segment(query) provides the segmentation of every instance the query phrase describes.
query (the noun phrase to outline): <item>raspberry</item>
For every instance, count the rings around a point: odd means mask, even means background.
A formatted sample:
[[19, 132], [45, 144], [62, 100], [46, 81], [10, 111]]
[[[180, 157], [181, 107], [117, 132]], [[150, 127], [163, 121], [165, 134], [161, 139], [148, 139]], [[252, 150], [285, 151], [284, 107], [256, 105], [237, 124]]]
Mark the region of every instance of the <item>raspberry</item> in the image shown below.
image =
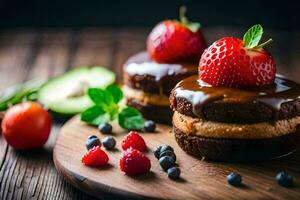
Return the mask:
[[140, 151], [145, 151], [147, 148], [144, 139], [135, 131], [130, 131], [124, 138], [122, 142], [122, 149], [125, 150], [131, 147]]
[[136, 175], [143, 174], [149, 171], [151, 167], [151, 165], [150, 161], [144, 154], [137, 150], [132, 148], [129, 148], [124, 152], [122, 157], [120, 160], [120, 167], [121, 171], [125, 172], [126, 175], [132, 176]]
[[109, 159], [106, 153], [102, 150], [101, 150], [99, 146], [95, 146], [87, 152], [82, 158], [82, 163], [88, 166], [99, 167], [107, 164], [109, 160]]

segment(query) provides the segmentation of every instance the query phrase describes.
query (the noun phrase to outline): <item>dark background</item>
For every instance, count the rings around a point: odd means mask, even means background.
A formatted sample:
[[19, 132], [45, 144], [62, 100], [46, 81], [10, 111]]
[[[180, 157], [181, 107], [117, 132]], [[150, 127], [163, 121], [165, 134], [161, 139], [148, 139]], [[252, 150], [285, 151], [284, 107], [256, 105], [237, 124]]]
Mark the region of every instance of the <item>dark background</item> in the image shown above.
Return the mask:
[[120, 1], [114, 0], [57, 0], [1, 0], [0, 11], [0, 28], [32, 27], [36, 28], [57, 27], [77, 28], [86, 27], [109, 26], [115, 27], [128, 26], [151, 26], [166, 18], [177, 18], [178, 14], [178, 9], [180, 5], [186, 5], [188, 9], [188, 17], [194, 21], [200, 21], [205, 26], [231, 25], [234, 26], [248, 27], [255, 23], [262, 23], [266, 28], [289, 29], [300, 29], [300, 1], [282, 1], [253, 0], [227, 1], [207, 0], [203, 1], [197, 0], [127, 0]]

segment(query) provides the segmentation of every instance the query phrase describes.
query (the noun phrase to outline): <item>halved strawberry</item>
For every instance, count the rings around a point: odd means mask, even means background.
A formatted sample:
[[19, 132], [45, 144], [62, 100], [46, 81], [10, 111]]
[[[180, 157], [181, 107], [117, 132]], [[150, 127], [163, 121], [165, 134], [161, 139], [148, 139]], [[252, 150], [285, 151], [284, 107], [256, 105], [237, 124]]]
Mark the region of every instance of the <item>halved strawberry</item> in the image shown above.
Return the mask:
[[252, 87], [272, 84], [275, 80], [276, 66], [274, 59], [263, 47], [273, 41], [270, 39], [265, 43], [258, 45], [263, 33], [263, 29], [261, 25], [255, 25], [248, 30], [244, 36], [243, 40], [232, 37], [225, 37], [213, 43], [203, 54], [200, 60], [199, 67], [199, 74], [201, 80], [216, 87], [222, 86], [231, 87]]
[[150, 57], [154, 60], [161, 63], [166, 63], [182, 61], [198, 61], [207, 45], [201, 30], [199, 23], [195, 23], [189, 22], [185, 16], [186, 11], [185, 7], [181, 7], [180, 12], [180, 21], [174, 20], [166, 20], [156, 25], [149, 35], [147, 41], [147, 49]]
[[109, 160], [109, 158], [105, 152], [98, 146], [95, 146], [87, 152], [82, 158], [82, 163], [88, 166], [99, 167], [107, 164]]

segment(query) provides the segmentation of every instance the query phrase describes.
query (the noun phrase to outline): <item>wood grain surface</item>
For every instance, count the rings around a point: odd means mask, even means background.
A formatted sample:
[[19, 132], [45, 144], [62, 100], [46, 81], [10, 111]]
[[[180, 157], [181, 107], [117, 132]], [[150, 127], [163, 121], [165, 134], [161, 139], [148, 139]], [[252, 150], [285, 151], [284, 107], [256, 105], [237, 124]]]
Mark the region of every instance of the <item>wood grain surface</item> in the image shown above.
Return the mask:
[[[67, 70], [80, 65], [103, 65], [117, 72], [117, 76], [119, 81], [121, 80], [121, 69], [120, 67], [127, 57], [141, 50], [145, 49], [145, 41], [150, 28], [129, 28], [125, 27], [116, 29], [102, 28], [95, 29], [73, 30], [26, 30], [0, 31], [0, 91], [10, 86], [36, 77], [49, 78], [63, 73]], [[52, 150], [59, 130], [63, 122], [54, 119], [51, 136], [44, 148], [39, 151], [25, 153], [16, 151], [9, 147], [0, 133], [0, 199], [95, 199], [68, 184], [56, 171], [52, 159]], [[278, 66], [278, 72], [300, 82], [299, 74], [300, 70], [299, 64], [300, 60], [300, 31], [265, 30], [265, 38], [272, 37], [274, 41], [273, 44], [268, 47], [274, 56]], [[204, 30], [209, 43], [220, 37], [231, 35], [242, 37], [243, 31], [237, 27], [213, 27]]]
[[[99, 133], [97, 129], [87, 125], [80, 121], [79, 117], [74, 117], [63, 126], [58, 136], [54, 150], [54, 162], [57, 169], [72, 185], [95, 196], [110, 195], [138, 199], [150, 198], [157, 199], [252, 199], [268, 199], [272, 198], [281, 199], [300, 199], [300, 183], [297, 178], [300, 178], [300, 170], [298, 166], [300, 162], [300, 155], [299, 151], [286, 158], [263, 162], [240, 164], [233, 164], [217, 162], [208, 162], [189, 156], [179, 148], [173, 135], [171, 126], [159, 125], [156, 133], [141, 133], [148, 146], [148, 152], [145, 154], [150, 158], [152, 166], [151, 171], [147, 174], [132, 178], [125, 175], [119, 169], [119, 160], [122, 155], [121, 142], [126, 132], [123, 130], [117, 131], [113, 134], [117, 141], [117, 147], [115, 151], [107, 151], [110, 159], [108, 166], [101, 168], [93, 168], [84, 166], [81, 162], [81, 157], [86, 152], [85, 145], [86, 138], [90, 135], [96, 135], [102, 138], [106, 136]], [[168, 179], [166, 173], [161, 170], [158, 161], [154, 156], [152, 152], [157, 146], [163, 144], [167, 144], [172, 146], [177, 156], [177, 163], [181, 170], [181, 179], [174, 181]], [[275, 177], [278, 172], [283, 169], [294, 175], [296, 181], [294, 187], [290, 188], [285, 188], [276, 184]], [[227, 184], [226, 177], [232, 171], [242, 174], [244, 186], [238, 188], [234, 188]]]

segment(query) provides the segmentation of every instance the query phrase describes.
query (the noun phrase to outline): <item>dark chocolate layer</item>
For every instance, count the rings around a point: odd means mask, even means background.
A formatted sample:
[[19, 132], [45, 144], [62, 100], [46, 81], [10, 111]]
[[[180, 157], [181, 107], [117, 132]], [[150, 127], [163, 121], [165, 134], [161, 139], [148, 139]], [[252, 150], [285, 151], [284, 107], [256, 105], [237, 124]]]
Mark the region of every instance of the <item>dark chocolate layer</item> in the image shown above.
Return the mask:
[[170, 108], [169, 106], [160, 106], [150, 105], [146, 105], [139, 101], [138, 100], [128, 99], [127, 101], [127, 105], [130, 106], [131, 106], [137, 109], [143, 114], [144, 118], [155, 121], [156, 122], [171, 125], [172, 123], [172, 118], [173, 112]]
[[208, 160], [221, 161], [249, 161], [266, 160], [271, 159], [285, 155], [295, 151], [300, 144], [300, 131], [282, 136], [272, 138], [268, 139], [221, 139], [209, 138], [191, 135], [187, 135], [177, 128], [173, 127], [175, 138], [180, 147], [186, 152], [191, 155]]
[[123, 67], [123, 73], [124, 83], [130, 87], [137, 89], [143, 90], [143, 91], [155, 94], [164, 94], [169, 95], [174, 86], [181, 80], [192, 75], [197, 74], [197, 69], [198, 63], [183, 63], [165, 64], [157, 63], [151, 60], [146, 52], [142, 52], [137, 54], [130, 57]]
[[170, 96], [170, 100], [172, 108], [185, 115], [202, 118], [213, 121], [232, 123], [255, 123], [295, 117], [300, 115], [300, 101], [299, 97], [300, 93], [300, 85], [292, 81], [279, 77], [277, 77], [274, 85], [246, 89], [226, 88], [218, 88], [203, 84], [199, 80], [198, 76], [193, 76], [181, 81], [172, 91]]

